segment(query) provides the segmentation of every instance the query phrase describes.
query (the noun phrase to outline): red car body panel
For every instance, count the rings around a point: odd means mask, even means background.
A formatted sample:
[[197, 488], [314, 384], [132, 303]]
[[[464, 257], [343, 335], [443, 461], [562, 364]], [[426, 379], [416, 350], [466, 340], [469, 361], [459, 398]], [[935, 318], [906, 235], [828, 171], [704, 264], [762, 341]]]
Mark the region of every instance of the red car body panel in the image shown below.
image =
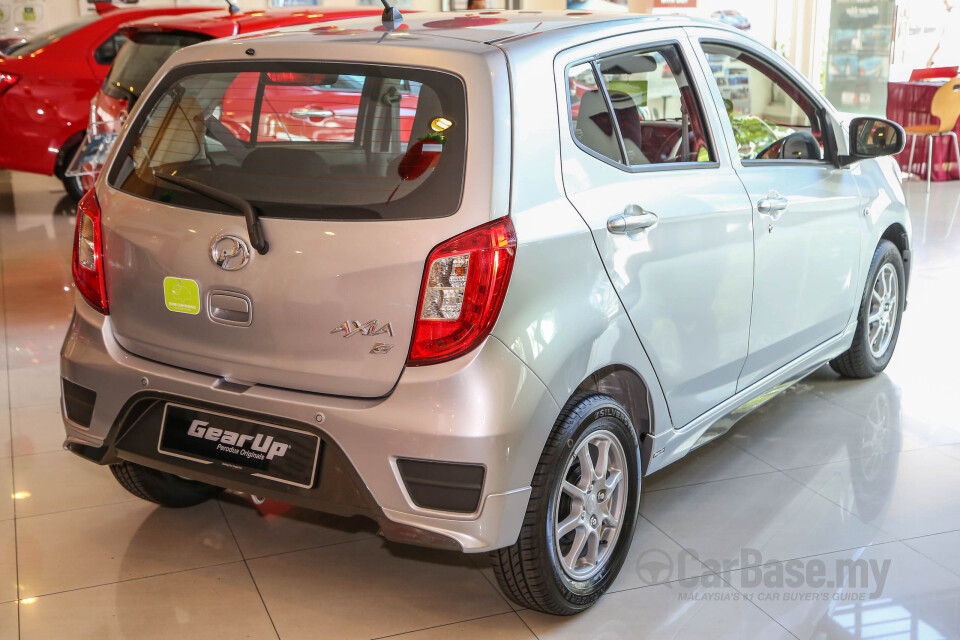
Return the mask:
[[123, 23], [151, 16], [192, 13], [212, 10], [204, 7], [175, 8], [171, 7], [155, 7], [148, 9], [120, 9], [103, 11], [98, 19], [26, 55], [0, 55], [0, 73], [11, 73], [20, 76], [20, 80], [0, 97], [0, 168], [48, 174], [54, 174], [60, 152], [65, 145], [80, 141], [88, 123], [90, 102], [109, 71], [109, 64], [97, 64], [93, 53], [114, 34]]
[[282, 27], [381, 14], [382, 9], [375, 9], [355, 7], [289, 7], [230, 14], [226, 11], [200, 15], [169, 17], [155, 21], [142, 20], [124, 25], [129, 29], [143, 31], [147, 30], [189, 32], [203, 34], [213, 39], [266, 30]]
[[[382, 10], [356, 7], [294, 7], [230, 14], [226, 11], [191, 15], [167, 16], [158, 19], [133, 21], [123, 25], [123, 31], [129, 36], [145, 32], [167, 32], [183, 34], [194, 34], [209, 39], [213, 39], [278, 28], [364, 16], [380, 15]], [[128, 100], [107, 95], [101, 88], [96, 94], [93, 113], [98, 122], [107, 123], [118, 121], [127, 117]], [[276, 131], [284, 128], [300, 130], [310, 118], [297, 120], [295, 116], [288, 115], [279, 123], [276, 118], [261, 123], [261, 131]], [[229, 128], [240, 138], [244, 123], [247, 128], [246, 139], [249, 139], [249, 128], [252, 121], [252, 109], [247, 107], [247, 119], [243, 121], [243, 105], [238, 104], [238, 97], [235, 91], [233, 106], [240, 115], [234, 118], [237, 123]], [[323, 125], [332, 136], [337, 126], [351, 126], [339, 115]], [[96, 181], [97, 173], [81, 176], [84, 189], [90, 189]], [[356, 109], [359, 103], [359, 93], [351, 99], [355, 118]], [[312, 104], [310, 96], [303, 96], [303, 105]], [[252, 105], [252, 100], [247, 96], [247, 103]], [[325, 96], [336, 92], [324, 91]], [[343, 99], [339, 99], [338, 105], [343, 103]], [[89, 111], [84, 120], [89, 119]]]
[[[317, 142], [353, 142], [362, 90], [312, 86], [299, 84], [289, 85], [278, 84], [265, 87], [257, 139], [274, 141], [302, 139]], [[222, 121], [235, 137], [244, 141], [250, 141], [258, 73], [241, 73], [224, 94]], [[399, 132], [401, 142], [408, 142], [416, 113], [418, 97], [410, 93], [401, 93], [399, 105]]]
[[[264, 10], [232, 14], [225, 11], [202, 15], [170, 16], [155, 20], [142, 20], [123, 24], [123, 31], [129, 35], [139, 32], [155, 31], [194, 34], [213, 39], [282, 27], [381, 14], [380, 10], [349, 7], [345, 8], [298, 7]], [[122, 119], [126, 115], [127, 101], [112, 97], [99, 90], [96, 95], [95, 110], [98, 120], [107, 121]]]

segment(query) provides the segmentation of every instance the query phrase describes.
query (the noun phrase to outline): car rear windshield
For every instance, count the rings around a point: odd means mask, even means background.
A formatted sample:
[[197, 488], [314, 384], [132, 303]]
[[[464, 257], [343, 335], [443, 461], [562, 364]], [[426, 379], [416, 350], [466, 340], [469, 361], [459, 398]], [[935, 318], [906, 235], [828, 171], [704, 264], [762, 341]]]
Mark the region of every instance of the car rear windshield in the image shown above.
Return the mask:
[[[210, 197], [210, 188], [247, 200], [265, 217], [341, 220], [413, 219], [442, 217], [454, 213], [459, 206], [464, 176], [466, 140], [465, 84], [455, 75], [437, 71], [382, 65], [294, 62], [188, 64], [168, 75], [151, 95], [130, 126], [110, 173], [110, 184], [126, 193], [176, 206], [237, 214], [236, 209]], [[201, 189], [186, 188], [189, 182], [200, 183]], [[175, 176], [176, 185], [163, 176]]]
[[171, 55], [181, 48], [196, 44], [209, 38], [205, 35], [194, 33], [162, 32], [140, 32], [132, 35], [130, 39], [120, 50], [102, 87], [105, 94], [115, 98], [135, 101], [141, 94], [156, 72]]
[[96, 16], [87, 16], [37, 35], [23, 43], [18, 44], [5, 50], [4, 55], [21, 56], [29, 55], [54, 42], [96, 21], [100, 17]]

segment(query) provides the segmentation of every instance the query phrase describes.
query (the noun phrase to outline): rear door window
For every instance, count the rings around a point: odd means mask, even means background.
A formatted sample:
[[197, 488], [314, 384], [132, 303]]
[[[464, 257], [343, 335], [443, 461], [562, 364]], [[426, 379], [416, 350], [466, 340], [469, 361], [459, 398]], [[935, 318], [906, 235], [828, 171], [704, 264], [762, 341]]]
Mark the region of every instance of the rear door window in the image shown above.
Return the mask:
[[574, 65], [568, 69], [571, 124], [575, 138], [581, 146], [615, 162], [635, 167], [664, 164], [714, 161], [702, 111], [678, 48], [674, 45], [659, 45], [653, 47], [622, 52], [600, 58], [593, 62]]
[[443, 72], [375, 65], [270, 62], [264, 63], [223, 63], [187, 66], [166, 77], [132, 124], [110, 173], [110, 184], [130, 194], [183, 207], [237, 214], [229, 207], [164, 180], [163, 175], [176, 175], [248, 200], [266, 217], [321, 219], [404, 219], [442, 217], [454, 213], [459, 206], [464, 174], [466, 138], [465, 88], [460, 78]]
[[571, 125], [575, 139], [584, 148], [618, 163], [623, 163], [622, 149], [612, 125], [613, 120], [603, 92], [600, 88], [592, 64], [582, 63], [569, 67], [567, 80], [569, 91]]

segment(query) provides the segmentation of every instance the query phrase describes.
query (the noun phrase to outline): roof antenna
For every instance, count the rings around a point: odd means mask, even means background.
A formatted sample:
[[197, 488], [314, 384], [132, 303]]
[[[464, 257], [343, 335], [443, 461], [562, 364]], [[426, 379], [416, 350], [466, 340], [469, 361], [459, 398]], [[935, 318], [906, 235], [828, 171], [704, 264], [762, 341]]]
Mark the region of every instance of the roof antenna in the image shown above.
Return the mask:
[[236, 14], [241, 11], [240, 7], [236, 4], [235, 0], [226, 0], [228, 7], [228, 11], [230, 15]]
[[389, 4], [388, 0], [381, 0], [384, 7], [384, 10], [382, 14], [382, 24], [386, 31], [390, 32], [396, 30], [402, 25], [404, 20], [400, 11]]

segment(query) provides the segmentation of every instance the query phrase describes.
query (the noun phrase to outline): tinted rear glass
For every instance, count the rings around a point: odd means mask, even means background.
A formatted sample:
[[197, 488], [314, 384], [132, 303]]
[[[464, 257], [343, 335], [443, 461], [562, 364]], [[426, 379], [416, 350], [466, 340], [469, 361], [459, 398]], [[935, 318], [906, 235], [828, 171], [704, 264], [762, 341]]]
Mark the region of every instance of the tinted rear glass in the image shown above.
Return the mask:
[[125, 137], [110, 174], [111, 185], [128, 193], [181, 207], [237, 214], [232, 208], [156, 177], [167, 173], [249, 200], [265, 217], [362, 220], [432, 218], [453, 214], [459, 206], [465, 162], [465, 90], [461, 79], [450, 74], [419, 69], [358, 64], [250, 62], [187, 65], [167, 76], [138, 114]]
[[87, 16], [35, 36], [24, 43], [12, 47], [3, 52], [7, 55], [22, 56], [31, 54], [48, 45], [94, 22], [100, 17], [98, 16]]
[[104, 93], [114, 98], [136, 100], [157, 71], [168, 58], [179, 49], [208, 39], [205, 35], [182, 33], [138, 33], [120, 49], [103, 86]]

